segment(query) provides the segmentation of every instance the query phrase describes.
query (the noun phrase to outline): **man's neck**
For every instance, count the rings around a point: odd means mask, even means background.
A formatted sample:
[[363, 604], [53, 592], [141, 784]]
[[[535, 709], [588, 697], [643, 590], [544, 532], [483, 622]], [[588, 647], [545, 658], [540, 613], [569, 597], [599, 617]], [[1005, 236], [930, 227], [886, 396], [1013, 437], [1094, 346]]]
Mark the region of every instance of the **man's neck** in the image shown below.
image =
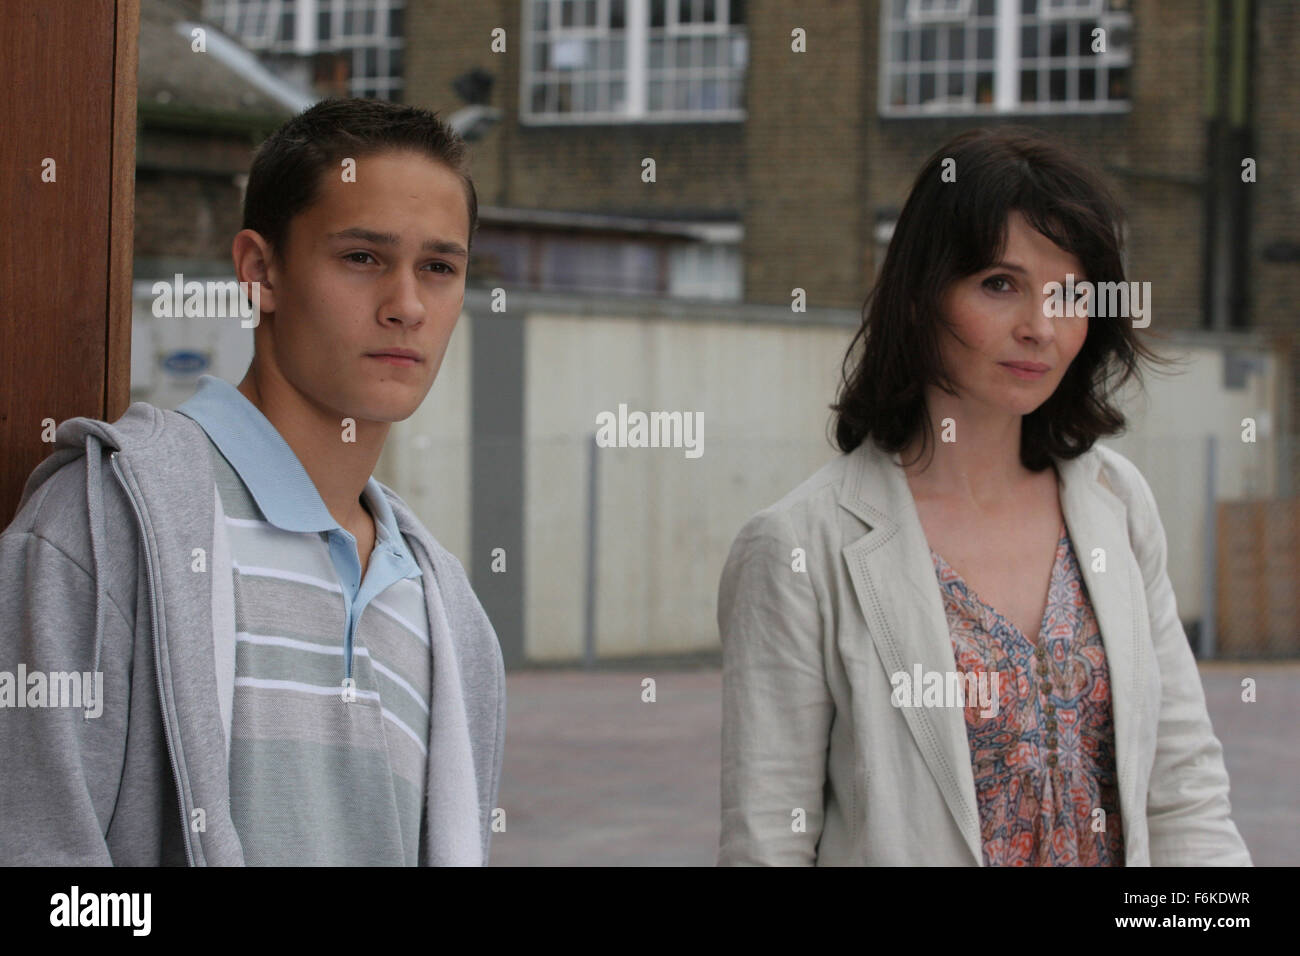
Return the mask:
[[329, 512], [340, 525], [349, 530], [372, 520], [361, 502], [361, 495], [374, 470], [390, 427], [389, 423], [358, 420], [345, 436], [344, 422], [330, 412], [307, 400], [286, 382], [259, 380], [251, 370], [236, 388], [270, 421], [299, 459]]

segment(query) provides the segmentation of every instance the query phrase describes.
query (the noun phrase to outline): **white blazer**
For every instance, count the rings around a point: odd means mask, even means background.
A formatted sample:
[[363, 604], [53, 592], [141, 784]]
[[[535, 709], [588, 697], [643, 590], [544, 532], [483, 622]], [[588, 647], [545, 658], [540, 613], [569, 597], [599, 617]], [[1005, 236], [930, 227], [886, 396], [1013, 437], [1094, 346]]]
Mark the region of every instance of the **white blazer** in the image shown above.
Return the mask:
[[[978, 809], [966, 727], [961, 707], [894, 707], [890, 675], [902, 671], [955, 672], [956, 662], [930, 549], [897, 455], [886, 455], [869, 439], [852, 453], [840, 456], [744, 525], [732, 547], [719, 583], [718, 618], [724, 652], [720, 864], [915, 865], [983, 865]], [[1058, 462], [1062, 511], [1100, 630], [1108, 664], [1126, 865], [1252, 865], [1249, 853], [1230, 817], [1228, 777], [1166, 569], [1167, 543], [1152, 492], [1135, 465], [1116, 451], [1096, 444], [1078, 459]], [[796, 549], [803, 549], [806, 572], [797, 571]]]

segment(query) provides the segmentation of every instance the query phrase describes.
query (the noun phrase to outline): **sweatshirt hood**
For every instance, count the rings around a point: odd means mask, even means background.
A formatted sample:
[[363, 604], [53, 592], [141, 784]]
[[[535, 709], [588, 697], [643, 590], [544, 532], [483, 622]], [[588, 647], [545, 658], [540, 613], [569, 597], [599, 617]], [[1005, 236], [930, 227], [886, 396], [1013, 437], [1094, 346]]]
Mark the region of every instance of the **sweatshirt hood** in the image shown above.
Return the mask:
[[95, 586], [95, 632], [93, 670], [99, 671], [107, 600], [104, 585], [104, 571], [107, 563], [103, 474], [105, 456], [120, 452], [130, 453], [130, 449], [154, 440], [164, 426], [164, 412], [142, 401], [132, 404], [124, 415], [112, 423], [82, 416], [65, 420], [56, 428], [54, 451], [35, 468], [26, 482], [18, 507], [19, 512], [42, 484], [64, 466], [84, 455], [86, 499]]

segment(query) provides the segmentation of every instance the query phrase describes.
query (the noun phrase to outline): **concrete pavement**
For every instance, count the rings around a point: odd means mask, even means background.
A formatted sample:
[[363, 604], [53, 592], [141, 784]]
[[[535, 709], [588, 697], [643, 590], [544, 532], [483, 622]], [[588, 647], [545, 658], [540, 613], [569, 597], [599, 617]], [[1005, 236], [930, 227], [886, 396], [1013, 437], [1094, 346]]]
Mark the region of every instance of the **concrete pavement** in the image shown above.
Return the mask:
[[[720, 704], [721, 672], [716, 668], [662, 671], [648, 665], [623, 671], [519, 671], [508, 674], [508, 722], [500, 805], [506, 812], [506, 832], [493, 835], [491, 864], [495, 866], [606, 866], [639, 865], [712, 866], [716, 860], [719, 826]], [[1300, 865], [1300, 662], [1213, 662], [1200, 667], [1212, 724], [1225, 749], [1234, 819], [1258, 866]], [[1257, 702], [1240, 701], [1242, 677], [1256, 679]], [[655, 679], [657, 702], [642, 702], [642, 679]]]

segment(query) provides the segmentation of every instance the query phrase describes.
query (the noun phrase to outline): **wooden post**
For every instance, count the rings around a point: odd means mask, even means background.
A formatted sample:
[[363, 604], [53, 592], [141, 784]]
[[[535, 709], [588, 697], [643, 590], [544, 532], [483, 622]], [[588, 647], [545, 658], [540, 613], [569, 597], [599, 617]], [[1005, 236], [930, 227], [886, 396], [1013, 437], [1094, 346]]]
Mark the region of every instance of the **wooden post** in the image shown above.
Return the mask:
[[105, 3], [3, 3], [0, 59], [5, 65], [8, 88], [0, 104], [0, 205], [5, 219], [0, 244], [0, 526], [12, 521], [25, 479], [53, 447], [42, 439], [43, 423], [82, 415], [114, 421], [129, 405], [139, 0], [115, 0]]

